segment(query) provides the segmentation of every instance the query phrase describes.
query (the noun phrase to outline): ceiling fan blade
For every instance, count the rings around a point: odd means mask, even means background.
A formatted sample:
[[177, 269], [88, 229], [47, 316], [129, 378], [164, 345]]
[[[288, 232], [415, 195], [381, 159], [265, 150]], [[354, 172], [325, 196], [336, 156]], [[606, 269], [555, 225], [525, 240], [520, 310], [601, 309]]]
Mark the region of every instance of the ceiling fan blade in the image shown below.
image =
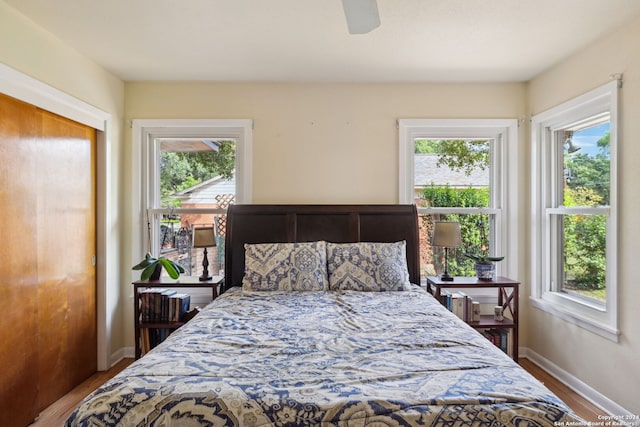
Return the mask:
[[376, 0], [342, 0], [343, 7], [349, 31], [352, 34], [364, 34], [369, 32], [376, 28], [380, 25], [380, 20]]

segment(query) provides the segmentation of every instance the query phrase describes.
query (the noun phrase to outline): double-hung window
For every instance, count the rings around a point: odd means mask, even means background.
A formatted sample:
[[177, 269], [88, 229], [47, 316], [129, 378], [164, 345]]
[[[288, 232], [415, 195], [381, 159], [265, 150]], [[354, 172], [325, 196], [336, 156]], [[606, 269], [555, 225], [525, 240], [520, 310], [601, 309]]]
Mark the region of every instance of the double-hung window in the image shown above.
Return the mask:
[[[224, 268], [224, 250], [226, 210], [229, 205], [235, 203], [249, 203], [251, 199], [251, 120], [220, 120], [216, 119], [172, 120], [133, 120], [134, 162], [142, 166], [134, 169], [134, 182], [139, 179], [140, 193], [134, 192], [134, 229], [138, 223], [138, 253], [150, 252], [155, 256], [163, 256], [173, 260], [183, 267], [186, 275], [199, 276], [203, 270], [203, 248], [193, 248], [192, 239], [194, 227], [213, 227], [216, 235], [216, 246], [208, 249], [208, 273], [221, 275]], [[134, 253], [135, 258], [139, 258], [140, 254]]]
[[442, 248], [432, 247], [431, 242], [434, 221], [459, 221], [461, 228], [462, 247], [448, 252], [448, 273], [455, 276], [475, 276], [474, 261], [463, 254], [467, 253], [492, 256], [505, 256], [505, 260], [497, 263], [497, 274], [517, 278], [517, 216], [515, 211], [517, 203], [517, 178], [515, 174], [517, 157], [517, 119], [403, 119], [398, 121], [399, 131], [399, 203], [416, 203], [419, 216], [421, 248], [420, 260], [422, 280], [429, 275], [442, 274], [444, 266], [444, 252]]
[[617, 340], [616, 270], [616, 194], [617, 108], [618, 82], [614, 81], [581, 96], [533, 117], [532, 122], [532, 209], [532, 300], [534, 305], [613, 340]]

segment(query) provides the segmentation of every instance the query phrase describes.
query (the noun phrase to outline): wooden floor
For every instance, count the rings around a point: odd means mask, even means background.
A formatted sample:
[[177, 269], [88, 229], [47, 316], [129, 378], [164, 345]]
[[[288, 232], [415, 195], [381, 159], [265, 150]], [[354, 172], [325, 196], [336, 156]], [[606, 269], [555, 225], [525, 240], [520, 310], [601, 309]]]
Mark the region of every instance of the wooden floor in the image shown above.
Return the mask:
[[570, 407], [575, 413], [586, 421], [591, 422], [602, 421], [598, 419], [598, 415], [607, 415], [606, 413], [583, 398], [557, 379], [529, 360], [520, 358], [518, 363], [540, 381], [550, 390]]
[[[35, 427], [57, 427], [61, 426], [79, 402], [86, 396], [131, 363], [133, 359], [124, 359], [108, 371], [97, 373], [43, 411], [35, 422], [30, 426]], [[520, 365], [542, 382], [563, 401], [572, 408], [574, 412], [586, 421], [598, 421], [597, 415], [607, 415], [598, 408], [591, 404], [529, 360], [520, 358]]]
[[39, 417], [30, 425], [34, 427], [59, 427], [63, 426], [65, 421], [82, 399], [133, 362], [133, 359], [123, 359], [108, 371], [98, 372], [93, 375], [64, 396], [41, 412]]

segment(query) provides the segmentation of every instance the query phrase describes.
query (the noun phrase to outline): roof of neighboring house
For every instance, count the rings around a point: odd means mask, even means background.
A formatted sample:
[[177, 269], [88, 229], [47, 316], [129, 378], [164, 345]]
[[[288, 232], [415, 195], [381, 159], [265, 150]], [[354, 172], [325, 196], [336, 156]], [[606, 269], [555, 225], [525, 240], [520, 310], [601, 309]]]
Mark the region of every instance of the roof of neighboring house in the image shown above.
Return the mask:
[[454, 170], [444, 165], [437, 166], [438, 154], [415, 154], [414, 187], [422, 187], [433, 184], [440, 185], [444, 185], [448, 184], [452, 187], [480, 187], [489, 185], [489, 170], [483, 170], [479, 168], [474, 168], [471, 173], [467, 176], [464, 171], [458, 170]]
[[179, 192], [174, 195], [178, 198], [181, 199], [183, 204], [198, 203], [211, 203], [216, 200], [216, 196], [220, 195], [235, 194], [236, 183], [235, 174], [229, 179], [218, 176], [202, 182]]

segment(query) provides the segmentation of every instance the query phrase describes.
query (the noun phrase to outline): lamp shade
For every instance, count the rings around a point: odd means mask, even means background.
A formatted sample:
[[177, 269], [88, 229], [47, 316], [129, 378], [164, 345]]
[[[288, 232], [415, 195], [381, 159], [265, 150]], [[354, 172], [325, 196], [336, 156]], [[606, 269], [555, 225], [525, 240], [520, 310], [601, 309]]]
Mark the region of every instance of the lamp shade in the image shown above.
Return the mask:
[[193, 248], [203, 248], [216, 246], [214, 226], [208, 226], [206, 227], [194, 227], [193, 232]]
[[432, 246], [437, 246], [451, 248], [459, 248], [462, 244], [461, 239], [460, 224], [459, 222], [451, 221], [436, 221], [434, 224], [434, 228], [432, 242]]

